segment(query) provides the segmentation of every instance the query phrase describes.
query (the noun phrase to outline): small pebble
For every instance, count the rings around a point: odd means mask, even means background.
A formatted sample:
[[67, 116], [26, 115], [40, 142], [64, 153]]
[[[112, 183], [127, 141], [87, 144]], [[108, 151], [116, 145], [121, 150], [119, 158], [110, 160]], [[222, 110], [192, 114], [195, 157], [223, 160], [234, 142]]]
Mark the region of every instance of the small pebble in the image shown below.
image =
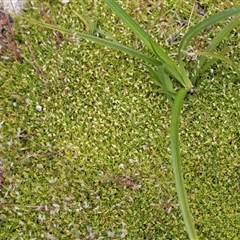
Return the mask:
[[37, 104], [36, 109], [37, 111], [41, 112], [42, 110], [42, 106], [38, 105]]

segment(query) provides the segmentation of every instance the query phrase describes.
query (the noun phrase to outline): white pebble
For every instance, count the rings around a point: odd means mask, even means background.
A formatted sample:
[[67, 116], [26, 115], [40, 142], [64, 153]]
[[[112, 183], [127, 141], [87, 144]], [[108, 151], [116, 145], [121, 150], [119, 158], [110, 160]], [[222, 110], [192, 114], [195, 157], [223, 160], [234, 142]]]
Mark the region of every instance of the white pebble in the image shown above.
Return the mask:
[[41, 110], [42, 112], [42, 106], [38, 105], [36, 106], [36, 110], [40, 112]]

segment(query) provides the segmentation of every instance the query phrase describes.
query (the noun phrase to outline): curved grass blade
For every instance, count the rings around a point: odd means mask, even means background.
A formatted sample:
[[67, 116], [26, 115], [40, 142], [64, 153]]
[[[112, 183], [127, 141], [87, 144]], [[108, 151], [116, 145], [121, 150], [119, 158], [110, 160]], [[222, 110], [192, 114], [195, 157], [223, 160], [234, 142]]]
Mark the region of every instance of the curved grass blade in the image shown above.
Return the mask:
[[84, 24], [86, 29], [89, 34], [96, 36], [98, 30], [97, 26], [97, 22], [90, 19], [86, 11], [85, 5], [82, 3], [84, 7], [83, 6], [85, 16], [84, 17], [75, 11], [73, 9], [72, 11]]
[[133, 20], [121, 7], [120, 5], [113, 0], [104, 0], [109, 7], [111, 8], [114, 13], [118, 15], [123, 22], [135, 33], [135, 35], [139, 37], [139, 39], [143, 41], [150, 51], [151, 51], [157, 56], [159, 60], [162, 64], [166, 63], [168, 67], [167, 66], [166, 70], [169, 74], [175, 78], [187, 89], [191, 89], [192, 85], [192, 84], [188, 77], [187, 77], [185, 69], [179, 69], [179, 68], [175, 62], [167, 55], [151, 37], [144, 29], [140, 27], [138, 23]]
[[[186, 88], [188, 90], [192, 88], [192, 84], [188, 77], [187, 78], [186, 70], [184, 68], [182, 69], [177, 66], [174, 61], [174, 64], [170, 64], [166, 63], [163, 64], [166, 71], [170, 75], [175, 78], [178, 82], [182, 84], [182, 86]], [[150, 38], [150, 42], [152, 46], [153, 51], [157, 57], [158, 56], [160, 58], [158, 55], [157, 49], [155, 49], [154, 44], [154, 43]]]
[[[201, 68], [201, 73], [203, 73], [207, 70], [214, 64], [219, 60], [215, 58], [212, 58], [212, 59], [205, 62], [205, 63]], [[222, 55], [227, 54], [225, 53], [229, 52], [229, 48], [227, 47], [223, 49], [220, 53]]]
[[24, 20], [25, 20], [31, 23], [54, 30], [56, 30], [65, 34], [73, 35], [73, 36], [81, 38], [112, 48], [116, 50], [118, 50], [128, 54], [134, 57], [136, 57], [142, 60], [155, 66], [157, 66], [161, 65], [161, 62], [156, 59], [151, 57], [136, 50], [119, 43], [114, 41], [114, 42], [101, 38], [88, 34], [86, 34], [70, 30], [59, 26], [46, 23], [32, 19], [26, 19], [23, 16]]
[[187, 73], [185, 69], [183, 63], [182, 65], [180, 61], [179, 65], [180, 71], [181, 77], [182, 75], [183, 87], [184, 85], [186, 89], [189, 90], [192, 88], [192, 83], [189, 79], [187, 75]]
[[[195, 54], [198, 55], [207, 57], [214, 58], [217, 60], [221, 60], [221, 61], [225, 62], [235, 68], [236, 71], [239, 75], [240, 73], [239, 66], [236, 64], [230, 59], [226, 57], [221, 54], [217, 53], [207, 52], [196, 51]], [[206, 70], [206, 68], [203, 69]]]
[[[236, 6], [238, 7], [235, 7], [217, 14], [204, 20], [195, 26], [190, 29], [184, 36], [180, 43], [178, 50], [178, 57], [180, 68], [184, 68], [183, 59], [183, 52], [192, 39], [204, 29], [221, 21], [231, 16], [238, 14], [240, 14], [240, 6]], [[193, 71], [194, 74], [191, 76], [191, 80], [194, 85], [197, 77], [198, 77], [200, 70], [201, 66], [197, 65]], [[221, 36], [217, 37], [215, 44], [214, 41], [212, 46], [216, 47], [219, 43], [219, 42], [222, 36], [223, 39], [224, 34]], [[204, 56], [201, 60], [202, 64], [206, 61]]]
[[87, 31], [90, 35], [98, 36], [98, 34], [102, 34], [100, 35], [104, 36], [110, 40], [114, 41], [118, 42], [117, 41], [112, 35], [101, 29], [97, 27], [97, 21], [92, 21], [87, 13], [85, 5], [82, 3], [84, 5], [82, 6], [84, 10], [85, 18], [82, 15], [77, 12], [73, 10], [72, 11], [84, 24]]
[[157, 67], [157, 73], [159, 80], [160, 82], [161, 80], [162, 86], [162, 90], [170, 96], [174, 98], [175, 98], [176, 94], [175, 90], [173, 88], [173, 84], [171, 80], [165, 72], [164, 67], [164, 65]]
[[151, 37], [144, 29], [140, 27], [140, 25], [136, 22], [122, 9], [120, 5], [113, 0], [104, 0], [105, 2], [112, 10], [135, 34], [137, 36], [143, 41], [148, 48], [150, 50], [157, 55], [158, 58], [161, 63], [167, 63], [171, 65], [176, 65], [176, 63], [167, 55]]
[[154, 83], [160, 87], [161, 88], [161, 92], [165, 94], [174, 99], [175, 99], [176, 95], [176, 93], [174, 89], [173, 88], [173, 84], [171, 80], [168, 76], [168, 75], [164, 73], [164, 69], [163, 72], [159, 73], [159, 68], [163, 68], [163, 66], [158, 67], [158, 69], [156, 70], [151, 67], [147, 65], [146, 66], [146, 67], [148, 70]]
[[[229, 35], [232, 30], [238, 25], [240, 24], [240, 16], [238, 15], [219, 32], [214, 38], [206, 49], [206, 51], [213, 51], [220, 43], [225, 37]], [[239, 15], [240, 13], [240, 11], [239, 9]]]
[[181, 109], [182, 107], [184, 98], [187, 92], [185, 89], [180, 89], [175, 99], [173, 106], [172, 116], [171, 123], [171, 146], [172, 162], [175, 181], [179, 204], [180, 206], [184, 221], [189, 237], [192, 240], [197, 240], [198, 238], [196, 232], [188, 203], [186, 191], [184, 185], [184, 180], [183, 178], [181, 165], [179, 145], [179, 126]]
[[203, 30], [208, 27], [217, 23], [231, 16], [238, 14], [240, 14], [240, 6], [238, 6], [230, 9], [217, 14], [204, 20], [195, 26], [190, 29], [184, 36], [180, 43], [178, 51], [178, 58], [180, 62], [182, 58], [182, 50], [185, 50], [186, 47], [193, 38]]
[[[229, 35], [232, 30], [239, 24], [240, 15], [236, 16], [231, 22], [224, 27], [210, 43], [206, 49], [207, 52], [213, 51], [221, 42], [225, 37]], [[207, 57], [203, 55], [203, 56], [200, 57], [198, 66], [195, 67], [193, 72], [197, 73], [190, 77], [190, 78], [193, 83], [195, 83], [196, 79], [198, 76], [200, 71], [203, 72], [207, 70], [208, 69], [207, 66], [211, 66], [216, 60], [214, 60], [209, 63], [208, 64], [209, 60], [205, 65], [206, 60], [207, 62]], [[224, 51], [221, 53], [222, 54]]]
[[178, 80], [179, 82], [179, 84], [180, 82], [182, 86], [186, 87], [181, 75], [179, 72], [181, 70], [175, 70], [177, 69], [173, 66], [166, 63], [165, 65], [164, 63], [164, 68], [167, 73], [171, 76]]
[[80, 1], [81, 6], [82, 6], [84, 17], [83, 17], [78, 13], [72, 9], [72, 13], [73, 11], [80, 19], [85, 25], [85, 26], [87, 29], [89, 33], [89, 34], [94, 35], [98, 34], [97, 33], [98, 28], [97, 27], [97, 22], [92, 20], [89, 16], [88, 11], [87, 13], [87, 9], [85, 5], [84, 1]]
[[149, 72], [154, 83], [162, 89], [163, 87], [163, 86], [156, 71], [156, 70], [151, 67], [147, 65], [145, 65]]
[[98, 28], [97, 30], [97, 34], [99, 34], [103, 36], [112, 41], [117, 42], [117, 41], [113, 36], [112, 34], [111, 36], [111, 34], [107, 32], [102, 29]]

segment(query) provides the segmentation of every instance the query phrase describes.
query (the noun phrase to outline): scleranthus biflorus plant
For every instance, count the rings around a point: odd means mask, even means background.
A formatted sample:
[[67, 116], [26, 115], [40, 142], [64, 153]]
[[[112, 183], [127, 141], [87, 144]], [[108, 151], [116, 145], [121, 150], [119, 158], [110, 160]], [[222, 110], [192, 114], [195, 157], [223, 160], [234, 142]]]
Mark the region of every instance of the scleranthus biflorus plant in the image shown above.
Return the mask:
[[[190, 239], [198, 239], [196, 231], [188, 203], [181, 166], [179, 140], [179, 122], [184, 99], [187, 94], [191, 93], [198, 80], [199, 76], [208, 69], [218, 60], [223, 61], [235, 68], [235, 72], [239, 73], [239, 69], [236, 63], [224, 56], [225, 50], [220, 53], [215, 52], [216, 48], [227, 35], [239, 24], [240, 16], [240, 6], [232, 8], [223, 12], [217, 14], [204, 20], [192, 28], [185, 34], [180, 43], [178, 49], [178, 56], [176, 61], [166, 54], [147, 32], [140, 27], [114, 0], [103, 0], [112, 10], [134, 33], [145, 45], [151, 51], [155, 57], [150, 56], [119, 43], [115, 40], [108, 37], [112, 35], [99, 32], [96, 25], [87, 18], [84, 23], [87, 24], [90, 34], [86, 34], [63, 28], [59, 26], [49, 24], [31, 19], [25, 19], [33, 23], [67, 34], [72, 34], [76, 37], [92, 41], [123, 52], [142, 60], [156, 84], [160, 87], [160, 90], [174, 100], [171, 121], [171, 150], [173, 170], [179, 203], [187, 231]], [[205, 29], [232, 16], [225, 27], [214, 37], [204, 51], [199, 51], [189, 52], [187, 47], [196, 35], [200, 34]], [[196, 64], [190, 69], [186, 69], [184, 62], [184, 55], [188, 55], [196, 60], [192, 62]], [[99, 38], [96, 33], [101, 33], [107, 38]]]

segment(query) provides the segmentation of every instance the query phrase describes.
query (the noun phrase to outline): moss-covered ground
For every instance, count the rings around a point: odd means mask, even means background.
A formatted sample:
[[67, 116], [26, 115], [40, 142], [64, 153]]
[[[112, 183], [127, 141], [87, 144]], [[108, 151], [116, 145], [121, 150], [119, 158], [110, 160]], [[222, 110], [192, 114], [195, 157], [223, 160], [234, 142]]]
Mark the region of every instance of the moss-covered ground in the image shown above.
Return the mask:
[[[177, 201], [171, 164], [169, 133], [172, 101], [160, 92], [158, 87], [151, 81], [144, 66], [139, 60], [96, 44], [32, 25], [20, 17], [15, 19], [14, 35], [23, 61], [14, 61], [14, 51], [1, 53], [3, 57], [0, 62], [1, 73], [0, 116], [0, 239], [188, 239]], [[185, 101], [180, 129], [181, 149], [184, 175], [191, 209], [200, 239], [239, 239], [240, 231], [240, 150], [240, 81], [233, 69], [226, 65], [218, 62], [200, 78], [193, 95], [189, 95]], [[230, 1], [200, 1], [206, 8], [193, 9], [192, 1], [143, 1], [122, 0], [122, 5], [141, 25], [151, 33], [168, 54], [175, 57], [177, 44], [187, 29], [206, 17], [232, 6]], [[31, 1], [26, 7], [23, 17], [36, 19], [84, 32], [86, 28], [74, 11], [83, 15], [81, 4], [76, 0], [65, 4], [52, 1]], [[86, 4], [91, 17], [98, 21], [98, 26], [110, 33], [121, 42], [145, 52], [144, 46], [101, 1], [93, 1], [87, 0]], [[240, 51], [238, 27], [222, 44], [229, 47], [229, 57], [233, 57], [239, 62]], [[200, 49], [221, 27], [203, 33], [193, 44]]]

